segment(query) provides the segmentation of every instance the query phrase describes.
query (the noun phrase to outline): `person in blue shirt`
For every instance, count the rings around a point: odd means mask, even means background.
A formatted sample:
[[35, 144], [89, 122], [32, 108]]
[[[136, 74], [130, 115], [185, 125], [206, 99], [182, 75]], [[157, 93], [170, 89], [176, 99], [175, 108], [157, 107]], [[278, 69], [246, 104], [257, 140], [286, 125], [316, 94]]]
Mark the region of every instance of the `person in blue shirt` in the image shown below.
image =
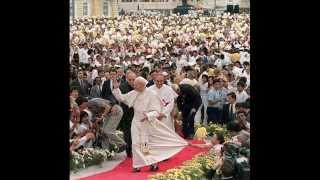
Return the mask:
[[218, 79], [214, 79], [213, 75], [209, 77], [208, 86], [208, 104], [207, 111], [208, 123], [210, 122], [217, 123], [220, 121], [221, 111], [223, 103], [223, 99], [222, 92], [220, 88], [220, 82]]

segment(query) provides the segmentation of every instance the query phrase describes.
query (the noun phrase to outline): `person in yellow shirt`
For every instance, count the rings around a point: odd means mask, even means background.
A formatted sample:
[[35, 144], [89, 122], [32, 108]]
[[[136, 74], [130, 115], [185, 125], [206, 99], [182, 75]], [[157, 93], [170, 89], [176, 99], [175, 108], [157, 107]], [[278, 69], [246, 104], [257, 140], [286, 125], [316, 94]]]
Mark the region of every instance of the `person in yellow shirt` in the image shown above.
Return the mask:
[[234, 50], [233, 53], [230, 54], [230, 59], [232, 63], [234, 63], [238, 61], [240, 61], [241, 56], [239, 52], [239, 50]]

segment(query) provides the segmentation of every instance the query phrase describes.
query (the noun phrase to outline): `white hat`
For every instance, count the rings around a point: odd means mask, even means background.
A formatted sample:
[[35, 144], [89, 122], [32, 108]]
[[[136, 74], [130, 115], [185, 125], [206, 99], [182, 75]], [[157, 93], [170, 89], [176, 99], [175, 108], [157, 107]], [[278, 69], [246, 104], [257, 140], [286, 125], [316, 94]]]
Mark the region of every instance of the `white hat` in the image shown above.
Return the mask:
[[146, 58], [148, 59], [152, 58], [152, 55], [147, 55]]

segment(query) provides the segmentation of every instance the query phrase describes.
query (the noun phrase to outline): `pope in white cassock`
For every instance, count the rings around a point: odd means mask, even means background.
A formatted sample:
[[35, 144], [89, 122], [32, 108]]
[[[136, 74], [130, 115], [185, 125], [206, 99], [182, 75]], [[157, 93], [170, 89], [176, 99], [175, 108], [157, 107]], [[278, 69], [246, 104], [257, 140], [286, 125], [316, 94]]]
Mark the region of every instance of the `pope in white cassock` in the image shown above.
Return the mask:
[[151, 170], [154, 171], [158, 170], [157, 163], [171, 157], [181, 151], [188, 143], [160, 120], [158, 119], [162, 119], [161, 114], [163, 111], [163, 104], [158, 96], [151, 90], [146, 88], [147, 80], [141, 77], [137, 77], [134, 82], [134, 90], [133, 90], [126, 94], [121, 94], [118, 83], [115, 83], [113, 93], [118, 100], [121, 101], [134, 109], [134, 115], [131, 126], [132, 142], [132, 155], [134, 172], [139, 172], [140, 167], [151, 165]]
[[174, 105], [174, 101], [178, 96], [176, 92], [169, 86], [163, 83], [165, 79], [163, 74], [159, 74], [161, 75], [156, 76], [155, 81], [155, 85], [150, 86], [149, 89], [155, 92], [160, 98], [164, 105], [164, 106], [160, 115], [162, 118], [161, 117], [161, 122], [162, 122], [168, 126], [168, 127], [174, 131], [175, 131], [174, 127], [174, 123], [171, 113], [173, 111]]

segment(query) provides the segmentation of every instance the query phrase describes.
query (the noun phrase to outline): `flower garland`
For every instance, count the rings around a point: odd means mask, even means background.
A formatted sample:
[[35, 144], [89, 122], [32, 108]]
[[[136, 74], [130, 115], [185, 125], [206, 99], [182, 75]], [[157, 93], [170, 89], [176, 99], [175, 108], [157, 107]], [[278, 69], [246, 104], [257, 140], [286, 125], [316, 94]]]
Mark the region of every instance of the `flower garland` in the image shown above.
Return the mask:
[[109, 150], [105, 149], [104, 149], [85, 148], [76, 152], [76, 151], [71, 152], [70, 165], [70, 170], [76, 171], [80, 169], [88, 167], [94, 165], [99, 165], [106, 160], [112, 158], [115, 154], [115, 153], [112, 149], [111, 153]]

